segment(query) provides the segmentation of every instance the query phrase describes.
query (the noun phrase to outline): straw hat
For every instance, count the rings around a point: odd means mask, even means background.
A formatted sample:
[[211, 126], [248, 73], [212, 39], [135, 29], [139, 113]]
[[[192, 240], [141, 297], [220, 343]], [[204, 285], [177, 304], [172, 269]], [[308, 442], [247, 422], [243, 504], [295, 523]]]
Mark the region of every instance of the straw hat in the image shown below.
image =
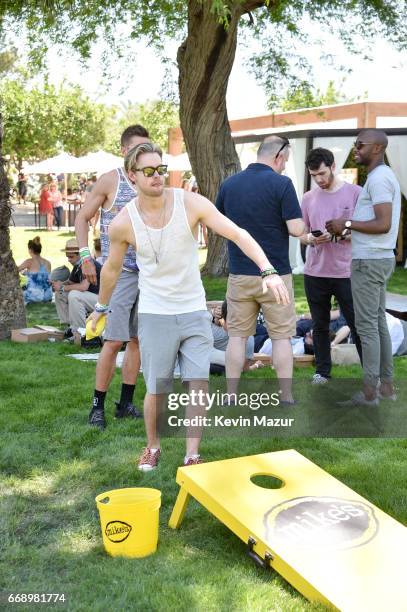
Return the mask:
[[62, 249], [63, 252], [71, 254], [79, 254], [79, 246], [77, 240], [73, 238], [67, 241], [64, 249]]

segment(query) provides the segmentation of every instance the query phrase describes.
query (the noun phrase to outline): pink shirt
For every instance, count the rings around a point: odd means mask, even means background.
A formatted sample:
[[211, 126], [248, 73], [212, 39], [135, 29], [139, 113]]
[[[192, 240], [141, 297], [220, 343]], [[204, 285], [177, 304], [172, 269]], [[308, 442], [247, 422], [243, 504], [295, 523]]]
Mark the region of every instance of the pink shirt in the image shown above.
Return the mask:
[[[331, 219], [343, 218], [347, 220], [352, 218], [361, 187], [353, 184], [345, 183], [336, 192], [329, 192], [317, 187], [304, 194], [302, 202], [302, 212], [305, 225], [311, 230], [325, 230], [325, 223]], [[308, 247], [304, 273], [311, 276], [337, 278], [350, 278], [351, 258], [352, 260], [351, 244], [350, 240], [339, 240], [335, 242], [328, 242]]]

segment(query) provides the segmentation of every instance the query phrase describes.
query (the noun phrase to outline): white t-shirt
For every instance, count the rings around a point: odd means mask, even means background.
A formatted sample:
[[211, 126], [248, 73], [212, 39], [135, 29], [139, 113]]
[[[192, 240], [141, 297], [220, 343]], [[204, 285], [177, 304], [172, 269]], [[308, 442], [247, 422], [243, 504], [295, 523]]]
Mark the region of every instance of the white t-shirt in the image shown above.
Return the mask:
[[375, 219], [374, 206], [378, 204], [392, 203], [392, 218], [390, 231], [384, 234], [369, 234], [358, 232], [352, 229], [352, 259], [377, 259], [394, 257], [393, 249], [395, 248], [397, 239], [401, 207], [401, 196], [399, 184], [391, 168], [384, 164], [373, 169], [369, 174], [357, 201], [352, 220], [359, 221], [367, 221]]

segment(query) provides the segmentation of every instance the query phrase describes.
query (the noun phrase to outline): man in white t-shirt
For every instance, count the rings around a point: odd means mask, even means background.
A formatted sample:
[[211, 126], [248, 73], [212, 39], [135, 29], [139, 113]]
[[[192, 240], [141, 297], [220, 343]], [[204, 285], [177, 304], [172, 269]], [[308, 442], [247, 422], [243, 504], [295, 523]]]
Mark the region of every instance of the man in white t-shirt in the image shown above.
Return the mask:
[[[359, 198], [353, 215], [328, 221], [325, 228], [340, 237], [350, 229], [352, 233], [352, 266], [351, 279], [356, 327], [362, 343], [364, 382], [363, 390], [355, 395], [348, 403], [377, 406], [380, 398], [394, 398], [393, 375], [393, 363], [391, 341], [386, 321], [385, 307], [386, 295], [386, 285], [395, 268], [394, 250], [396, 246], [401, 206], [401, 196], [399, 184], [392, 170], [383, 162], [388, 140], [386, 135], [382, 130], [370, 128], [361, 131], [357, 136], [354, 155], [356, 162], [367, 167], [368, 177]], [[376, 389], [380, 380], [380, 389]]]

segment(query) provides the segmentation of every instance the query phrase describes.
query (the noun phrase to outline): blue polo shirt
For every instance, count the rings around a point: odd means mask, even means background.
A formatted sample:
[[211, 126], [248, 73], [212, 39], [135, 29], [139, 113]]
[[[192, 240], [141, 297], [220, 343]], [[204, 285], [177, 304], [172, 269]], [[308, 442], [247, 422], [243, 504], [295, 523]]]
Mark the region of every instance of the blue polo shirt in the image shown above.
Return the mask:
[[[259, 243], [271, 263], [280, 275], [292, 273], [289, 261], [289, 237], [286, 221], [302, 217], [301, 209], [298, 200], [292, 181], [288, 177], [280, 175], [267, 165], [260, 163], [252, 163], [245, 170], [226, 179], [221, 185], [216, 202], [216, 206], [220, 212], [244, 229]], [[243, 275], [259, 275], [259, 269], [254, 262], [250, 259], [232, 242], [228, 240], [229, 266], [229, 273]]]

